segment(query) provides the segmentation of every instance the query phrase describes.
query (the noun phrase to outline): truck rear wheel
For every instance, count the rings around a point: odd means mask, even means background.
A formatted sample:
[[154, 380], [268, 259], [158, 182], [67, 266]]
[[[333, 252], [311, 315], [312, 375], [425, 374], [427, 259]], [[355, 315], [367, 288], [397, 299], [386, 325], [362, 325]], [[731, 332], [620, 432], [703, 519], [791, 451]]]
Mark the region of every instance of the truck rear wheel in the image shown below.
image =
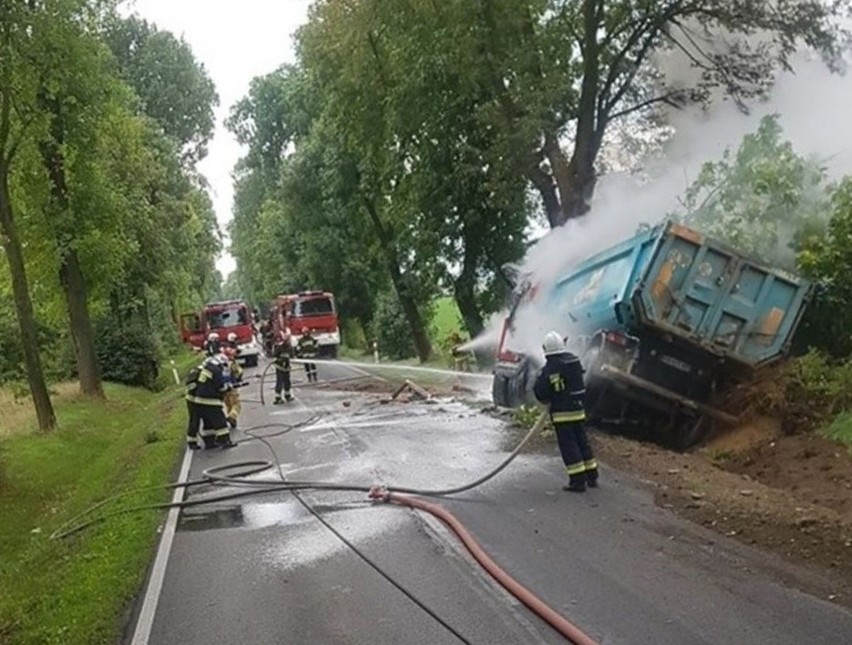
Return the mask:
[[258, 363], [258, 357], [257, 353], [252, 355], [247, 355], [245, 361], [246, 367], [257, 367]]
[[713, 429], [713, 420], [705, 415], [695, 417], [682, 417], [679, 423], [673, 425], [673, 429], [674, 435], [673, 439], [676, 449], [681, 450], [686, 450], [699, 444], [708, 437]]

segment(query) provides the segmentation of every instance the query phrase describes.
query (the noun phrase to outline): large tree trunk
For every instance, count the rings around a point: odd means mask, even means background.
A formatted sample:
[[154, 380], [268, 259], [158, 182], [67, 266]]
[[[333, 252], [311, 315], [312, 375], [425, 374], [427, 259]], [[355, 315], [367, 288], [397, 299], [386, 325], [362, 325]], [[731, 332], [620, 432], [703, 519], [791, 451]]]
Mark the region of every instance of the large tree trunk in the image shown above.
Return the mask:
[[75, 348], [81, 392], [87, 396], [103, 398], [104, 394], [94, 339], [94, 335], [87, 304], [87, 289], [76, 250], [72, 249], [65, 253], [60, 269], [60, 278], [66, 298], [71, 330]]
[[28, 284], [22, 250], [15, 225], [8, 186], [8, 168], [0, 166], [0, 236], [3, 248], [9, 263], [14, 300], [19, 324], [27, 378], [37, 417], [39, 427], [43, 432], [56, 428], [56, 419], [45, 381], [38, 347], [37, 328], [28, 288]]
[[[104, 395], [97, 355], [95, 349], [94, 335], [88, 308], [87, 286], [76, 250], [73, 246], [73, 231], [69, 234], [58, 227], [57, 238], [60, 257], [59, 275], [66, 302], [72, 337], [74, 342], [81, 393], [85, 395], [100, 398]], [[52, 116], [50, 138], [41, 144], [42, 161], [50, 180], [53, 206], [59, 214], [68, 215], [70, 210], [70, 202], [65, 170], [65, 160], [61, 147], [64, 141], [64, 126], [61, 120], [59, 102], [54, 98], [47, 98], [43, 92], [40, 99]]]
[[465, 279], [460, 278], [454, 282], [454, 292], [455, 300], [459, 308], [465, 327], [471, 338], [477, 337], [484, 330], [484, 322], [480, 312], [476, 303], [474, 287], [472, 283]]
[[553, 179], [558, 190], [561, 209], [557, 212], [552, 205], [547, 204], [553, 200], [550, 186], [542, 180], [531, 179], [541, 194], [547, 209], [551, 226], [561, 226], [569, 220], [582, 216], [589, 212], [597, 178], [595, 168], [595, 161], [601, 146], [603, 129], [598, 121], [602, 117], [598, 111], [598, 101], [600, 90], [600, 63], [601, 47], [598, 41], [598, 30], [602, 17], [603, 3], [598, 0], [584, 0], [582, 9], [583, 19], [583, 41], [581, 45], [583, 61], [583, 77], [577, 111], [577, 122], [572, 154], [569, 160], [559, 143], [557, 131], [553, 129], [545, 132], [543, 151], [549, 162]]
[[410, 328], [416, 352], [420, 361], [424, 362], [428, 361], [432, 353], [431, 344], [420, 308], [415, 298], [411, 295], [399, 265], [397, 253], [394, 242], [380, 218], [375, 206], [369, 199], [362, 197], [363, 204], [371, 219], [380, 242], [392, 283]]

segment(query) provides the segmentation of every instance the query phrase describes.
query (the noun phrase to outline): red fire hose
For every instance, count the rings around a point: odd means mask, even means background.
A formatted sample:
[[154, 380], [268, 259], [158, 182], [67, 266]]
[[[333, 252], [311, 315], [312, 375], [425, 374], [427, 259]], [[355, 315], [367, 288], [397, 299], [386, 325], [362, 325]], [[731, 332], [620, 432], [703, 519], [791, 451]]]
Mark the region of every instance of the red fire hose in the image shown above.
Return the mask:
[[456, 517], [446, 509], [436, 504], [428, 502], [416, 497], [394, 493], [379, 494], [377, 490], [370, 496], [379, 497], [389, 502], [425, 511], [437, 517], [453, 530], [479, 564], [508, 591], [561, 634], [576, 645], [599, 645], [594, 640], [554, 610], [508, 574], [488, 555]]

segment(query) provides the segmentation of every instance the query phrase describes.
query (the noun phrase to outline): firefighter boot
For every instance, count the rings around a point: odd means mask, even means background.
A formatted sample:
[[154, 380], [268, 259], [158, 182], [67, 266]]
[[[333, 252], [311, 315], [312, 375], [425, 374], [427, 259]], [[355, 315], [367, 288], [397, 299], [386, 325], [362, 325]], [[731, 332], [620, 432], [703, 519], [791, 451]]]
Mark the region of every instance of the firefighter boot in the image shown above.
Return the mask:
[[563, 486], [564, 491], [581, 493], [586, 491], [586, 486], [585, 473], [574, 475], [569, 476], [569, 483]]
[[284, 401], [281, 397], [280, 395], [276, 395], [276, 396], [273, 402], [274, 405], [280, 405], [284, 403]]
[[586, 485], [590, 488], [598, 488], [598, 477], [599, 475], [597, 467], [586, 471], [585, 475], [586, 479]]

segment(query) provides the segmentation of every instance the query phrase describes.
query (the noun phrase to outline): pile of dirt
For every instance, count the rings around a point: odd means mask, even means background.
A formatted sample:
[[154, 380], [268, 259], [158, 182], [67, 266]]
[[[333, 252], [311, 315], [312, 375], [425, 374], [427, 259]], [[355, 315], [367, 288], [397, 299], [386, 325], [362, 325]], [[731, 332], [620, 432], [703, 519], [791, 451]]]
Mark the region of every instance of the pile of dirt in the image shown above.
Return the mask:
[[838, 444], [813, 436], [783, 436], [775, 433], [776, 424], [757, 423], [748, 425], [692, 454], [677, 454], [654, 445], [644, 444], [619, 437], [596, 434], [595, 441], [601, 460], [607, 464], [634, 474], [649, 483], [654, 489], [657, 503], [690, 520], [746, 543], [772, 551], [791, 561], [824, 570], [840, 582], [831, 594], [831, 600], [852, 607], [852, 458]]
[[786, 491], [793, 498], [835, 511], [847, 521], [852, 522], [852, 454], [837, 443], [816, 435], [781, 436], [761, 443], [748, 450], [733, 455], [722, 464], [727, 470], [748, 476], [769, 486]]

